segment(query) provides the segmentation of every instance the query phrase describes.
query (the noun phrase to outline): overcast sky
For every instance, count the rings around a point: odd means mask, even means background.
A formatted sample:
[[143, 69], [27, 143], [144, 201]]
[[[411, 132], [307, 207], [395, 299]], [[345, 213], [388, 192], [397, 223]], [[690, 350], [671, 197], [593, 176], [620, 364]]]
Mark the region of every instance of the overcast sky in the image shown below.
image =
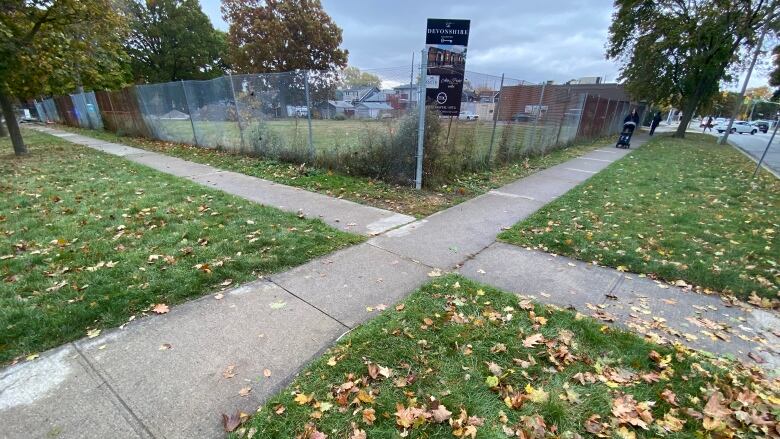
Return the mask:
[[[609, 82], [615, 81], [618, 75], [618, 65], [605, 59], [604, 52], [612, 11], [612, 2], [608, 0], [545, 0], [537, 2], [478, 0], [397, 0], [393, 2], [373, 0], [322, 0], [324, 9], [343, 30], [343, 47], [349, 51], [349, 64], [363, 69], [396, 67], [410, 64], [412, 52], [418, 52], [424, 45], [426, 18], [471, 19], [471, 29], [466, 67], [470, 71], [499, 75], [504, 72], [508, 77], [535, 82], [546, 80], [564, 81], [585, 76], [605, 76]], [[205, 12], [210, 16], [216, 27], [227, 31], [227, 24], [222, 20], [219, 8], [220, 0], [201, 0]], [[761, 85], [767, 81], [760, 71], [751, 85]]]

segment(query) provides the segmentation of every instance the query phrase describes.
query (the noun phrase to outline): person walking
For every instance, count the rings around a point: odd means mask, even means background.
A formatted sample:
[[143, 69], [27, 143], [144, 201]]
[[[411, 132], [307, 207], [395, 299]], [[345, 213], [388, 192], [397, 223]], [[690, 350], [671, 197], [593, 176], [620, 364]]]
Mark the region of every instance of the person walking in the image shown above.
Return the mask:
[[662, 118], [661, 115], [661, 111], [657, 111], [651, 122], [651, 125], [649, 135], [651, 136], [653, 135], [655, 130], [658, 126], [659, 125]]
[[636, 130], [639, 124], [639, 116], [635, 107], [631, 111], [624, 119], [623, 132], [629, 131], [631, 133]]
[[703, 133], [704, 131], [705, 133], [708, 129], [711, 131], [712, 131], [713, 125], [713, 117], [711, 116], [709, 116], [704, 125]]

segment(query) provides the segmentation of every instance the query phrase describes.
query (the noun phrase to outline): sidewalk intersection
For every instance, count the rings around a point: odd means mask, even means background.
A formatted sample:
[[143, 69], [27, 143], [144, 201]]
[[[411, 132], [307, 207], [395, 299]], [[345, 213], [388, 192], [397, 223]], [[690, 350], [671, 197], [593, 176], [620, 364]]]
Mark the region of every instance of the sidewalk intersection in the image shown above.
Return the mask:
[[[769, 330], [780, 326], [773, 314], [732, 308], [725, 311], [720, 298], [694, 294], [609, 269], [495, 242], [496, 235], [630, 152], [606, 147], [540, 172], [413, 223], [410, 217], [330, 198], [146, 151], [47, 129], [49, 133], [259, 202], [317, 217], [341, 229], [373, 236], [368, 242], [336, 252], [306, 264], [233, 289], [219, 299], [209, 295], [173, 308], [166, 316], [142, 319], [91, 340], [80, 340], [42, 354], [40, 359], [0, 370], [0, 423], [3, 437], [221, 437], [219, 413], [250, 412], [289, 382], [297, 371], [346, 332], [375, 315], [377, 307], [392, 305], [441, 271], [459, 271], [469, 278], [564, 307], [572, 307], [585, 314], [608, 312], [617, 323], [721, 354], [732, 354], [745, 359], [753, 351], [777, 368], [777, 357], [769, 353], [779, 341]], [[714, 341], [699, 334], [697, 324], [715, 325], [727, 340]], [[233, 364], [236, 377], [225, 378], [222, 371]], [[251, 387], [248, 396], [239, 396], [239, 389]], [[698, 333], [696, 339], [675, 334]]]

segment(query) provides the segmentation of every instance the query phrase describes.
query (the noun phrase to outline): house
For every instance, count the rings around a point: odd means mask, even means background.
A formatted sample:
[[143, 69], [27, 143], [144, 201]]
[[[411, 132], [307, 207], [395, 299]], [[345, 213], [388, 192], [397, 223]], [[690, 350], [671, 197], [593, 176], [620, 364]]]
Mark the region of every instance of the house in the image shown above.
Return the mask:
[[385, 102], [360, 102], [355, 107], [355, 113], [358, 118], [367, 119], [377, 119], [387, 117], [391, 117], [393, 108], [391, 105]]
[[320, 107], [321, 114], [323, 118], [327, 119], [331, 119], [339, 114], [343, 115], [348, 118], [354, 117], [355, 111], [355, 107], [349, 102], [341, 100], [338, 101], [334, 100], [328, 100], [325, 104]]
[[419, 95], [419, 89], [418, 84], [403, 84], [393, 88], [395, 99], [393, 100], [398, 103], [399, 109], [408, 109], [416, 106]]
[[358, 88], [354, 88], [341, 90], [340, 89], [337, 95], [337, 99], [349, 102], [353, 105], [366, 100], [373, 95], [381, 92], [380, 88], [374, 87], [362, 87]]

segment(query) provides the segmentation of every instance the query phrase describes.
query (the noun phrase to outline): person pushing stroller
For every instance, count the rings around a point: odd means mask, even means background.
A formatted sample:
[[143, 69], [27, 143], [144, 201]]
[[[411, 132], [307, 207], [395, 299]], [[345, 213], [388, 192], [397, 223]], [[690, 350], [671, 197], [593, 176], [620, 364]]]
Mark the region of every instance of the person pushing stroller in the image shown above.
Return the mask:
[[623, 130], [621, 133], [617, 143], [615, 147], [622, 148], [629, 148], [632, 135], [639, 123], [639, 116], [635, 108], [624, 118]]

